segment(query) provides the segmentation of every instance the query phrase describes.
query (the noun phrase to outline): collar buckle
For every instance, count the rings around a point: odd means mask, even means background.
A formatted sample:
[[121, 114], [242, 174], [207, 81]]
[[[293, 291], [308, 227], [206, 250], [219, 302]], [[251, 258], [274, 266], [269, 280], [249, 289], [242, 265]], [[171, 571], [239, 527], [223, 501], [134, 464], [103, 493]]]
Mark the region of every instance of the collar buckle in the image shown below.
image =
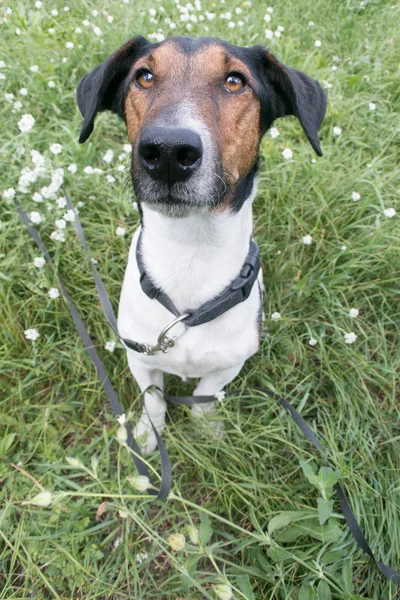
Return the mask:
[[178, 316], [165, 327], [160, 333], [156, 345], [142, 344], [143, 354], [150, 356], [152, 356], [159, 352], [167, 353], [169, 349], [173, 348], [175, 345], [176, 338], [173, 337], [167, 334], [174, 326], [185, 319], [190, 316], [188, 312]]
[[258, 253], [254, 254], [248, 254], [239, 275], [233, 282], [231, 285], [231, 290], [235, 291], [242, 290], [243, 298], [246, 299], [249, 297], [252, 290], [255, 279], [257, 278], [260, 267], [260, 259]]

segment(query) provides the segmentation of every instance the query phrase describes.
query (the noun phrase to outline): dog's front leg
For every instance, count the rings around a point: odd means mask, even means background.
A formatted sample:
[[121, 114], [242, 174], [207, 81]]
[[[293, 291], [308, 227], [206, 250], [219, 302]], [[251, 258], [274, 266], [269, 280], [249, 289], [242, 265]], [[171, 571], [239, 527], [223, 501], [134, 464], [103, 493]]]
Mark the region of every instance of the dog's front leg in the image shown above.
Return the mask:
[[[193, 394], [194, 396], [207, 395], [213, 395], [223, 391], [223, 388], [237, 376], [243, 366], [244, 362], [240, 364], [205, 376], [201, 378]], [[211, 402], [207, 404], [195, 404], [192, 408], [192, 415], [195, 417], [200, 417], [206, 415], [212, 417], [215, 412], [215, 402]]]
[[[142, 414], [133, 432], [135, 438], [139, 442], [144, 454], [148, 454], [154, 451], [157, 446], [157, 441], [153, 430], [150, 423], [149, 417], [160, 435], [164, 428], [165, 422], [166, 404], [162, 393], [157, 390], [144, 394], [144, 405]], [[160, 369], [149, 368], [132, 352], [128, 351], [127, 355], [129, 367], [134, 378], [143, 392], [150, 386], [155, 385], [162, 390], [163, 388], [163, 373]]]

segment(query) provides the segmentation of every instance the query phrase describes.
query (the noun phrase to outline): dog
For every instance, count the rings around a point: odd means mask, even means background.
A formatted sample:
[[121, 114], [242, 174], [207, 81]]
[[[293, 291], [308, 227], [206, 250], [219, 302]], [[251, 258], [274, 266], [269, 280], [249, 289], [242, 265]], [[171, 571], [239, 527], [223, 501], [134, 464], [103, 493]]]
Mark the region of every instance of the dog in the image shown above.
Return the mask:
[[[193, 315], [208, 303], [218, 300], [238, 277], [246, 278], [257, 262], [256, 257], [249, 262], [249, 245], [252, 233], [252, 203], [256, 193], [260, 143], [263, 136], [277, 118], [292, 115], [297, 117], [314, 151], [321, 156], [318, 130], [326, 111], [326, 95], [319, 84], [304, 73], [282, 64], [263, 46], [239, 47], [215, 38], [174, 37], [153, 44], [140, 35], [131, 39], [81, 80], [77, 89], [77, 103], [84, 119], [79, 142], [84, 143], [92, 133], [97, 112], [111, 110], [124, 120], [132, 149], [131, 176], [142, 223], [132, 239], [119, 305], [118, 326], [121, 336], [139, 341], [145, 347], [157, 339], [161, 331], [178, 315], [173, 330], [176, 345], [167, 352], [145, 353], [126, 348], [129, 367], [141, 390], [155, 385], [159, 389], [144, 395], [145, 406], [134, 432], [135, 437], [144, 440], [144, 453], [153, 452], [157, 445], [149, 416], [159, 433], [164, 429], [166, 406], [162, 392], [164, 372], [200, 380], [193, 395], [218, 395], [237, 376], [246, 360], [258, 350], [261, 332], [262, 300], [262, 271], [257, 269], [251, 287], [247, 286], [240, 302], [205, 322], [191, 327], [185, 325], [185, 315]], [[206, 416], [211, 422], [215, 404], [192, 406], [194, 417]], [[146, 291], [143, 280], [149, 284]]]

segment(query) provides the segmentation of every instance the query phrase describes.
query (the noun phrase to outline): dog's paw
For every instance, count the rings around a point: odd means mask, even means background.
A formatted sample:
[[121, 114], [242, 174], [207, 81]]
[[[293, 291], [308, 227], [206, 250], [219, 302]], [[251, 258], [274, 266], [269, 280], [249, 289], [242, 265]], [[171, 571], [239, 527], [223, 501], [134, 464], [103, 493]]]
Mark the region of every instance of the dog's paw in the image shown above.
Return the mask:
[[216, 409], [215, 404], [207, 405], [194, 404], [191, 410], [193, 418], [196, 419], [196, 428], [202, 435], [212, 437], [215, 439], [222, 439], [224, 432], [224, 422], [216, 418]]
[[[157, 439], [155, 435], [154, 431], [150, 423], [149, 417], [145, 414], [140, 418], [133, 431], [133, 435], [144, 455], [148, 455], [152, 453], [157, 447]], [[161, 434], [164, 428], [164, 424], [157, 423], [153, 421], [158, 433]]]

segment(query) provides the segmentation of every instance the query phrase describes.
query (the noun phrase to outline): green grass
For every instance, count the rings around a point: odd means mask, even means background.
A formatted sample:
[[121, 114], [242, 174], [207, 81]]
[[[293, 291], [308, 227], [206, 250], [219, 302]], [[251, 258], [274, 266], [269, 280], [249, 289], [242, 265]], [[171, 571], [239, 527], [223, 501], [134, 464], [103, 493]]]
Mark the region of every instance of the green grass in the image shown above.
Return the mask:
[[[118, 156], [127, 140], [122, 122], [107, 113], [98, 118], [93, 136], [83, 147], [77, 143], [81, 121], [73, 94], [79, 79], [135, 32], [147, 35], [159, 29], [170, 34], [158, 9], [156, 25], [149, 22], [149, 2], [70, 2], [66, 13], [60, 0], [35, 9], [33, 1], [12, 3], [13, 14], [0, 24], [0, 59], [6, 63], [0, 83], [0, 186], [2, 226], [0, 230], [0, 411], [0, 598], [139, 599], [215, 598], [214, 585], [230, 583], [236, 599], [390, 599], [400, 597], [398, 586], [383, 579], [349, 534], [336, 501], [331, 511], [324, 480], [334, 472], [323, 472], [315, 483], [304, 462], [322, 463], [285, 413], [269, 399], [249, 391], [262, 384], [288, 397], [319, 434], [335, 469], [341, 469], [344, 488], [377, 558], [400, 568], [400, 423], [398, 374], [400, 365], [399, 318], [400, 217], [386, 218], [384, 208], [400, 208], [399, 129], [400, 5], [382, 1], [309, 2], [292, 0], [275, 4], [269, 28], [286, 27], [282, 37], [269, 41], [270, 48], [284, 62], [328, 83], [329, 109], [320, 132], [324, 156], [316, 160], [295, 118], [277, 122], [281, 136], [263, 140], [261, 180], [254, 208], [256, 237], [260, 245], [265, 279], [266, 332], [260, 351], [247, 363], [233, 387], [243, 387], [243, 397], [226, 400], [219, 409], [227, 432], [220, 443], [200, 436], [184, 407], [170, 407], [164, 438], [174, 467], [173, 497], [160, 505], [138, 495], [126, 479], [135, 472], [131, 459], [115, 438], [117, 425], [62, 299], [50, 300], [46, 291], [57, 283], [50, 265], [36, 270], [32, 261], [39, 253], [2, 190], [17, 186], [22, 168], [31, 164], [31, 148], [46, 155], [51, 169], [63, 166], [67, 188], [75, 203], [83, 202], [80, 213], [90, 248], [116, 308], [131, 238], [138, 221], [126, 172], [117, 171]], [[50, 180], [44, 178], [30, 185], [30, 193], [16, 195], [27, 211], [38, 210], [47, 218], [39, 227], [104, 359], [122, 404], [134, 422], [140, 410], [140, 393], [130, 374], [122, 347], [109, 354], [103, 347], [112, 336], [101, 311], [90, 272], [70, 224], [63, 244], [48, 237], [63, 212], [51, 199], [52, 213], [30, 197]], [[255, 0], [250, 7], [228, 1], [217, 6], [202, 0], [202, 11], [233, 12], [232, 20], [245, 22], [231, 30], [222, 18], [192, 24], [192, 35], [212, 34], [241, 45], [266, 42], [263, 19], [267, 3]], [[174, 553], [166, 541], [171, 533], [186, 533], [188, 524], [200, 525], [201, 545], [193, 545], [186, 534], [186, 550]], [[302, 511], [303, 520], [273, 531], [273, 518], [285, 511]], [[58, 496], [50, 509], [27, 504], [43, 487]], [[177, 24], [174, 34], [187, 34], [174, 2], [164, 0], [165, 14]], [[21, 133], [17, 124], [23, 113], [33, 114], [36, 123], [29, 133]], [[186, 394], [194, 388], [167, 377], [167, 391]], [[316, 520], [323, 495], [329, 519], [322, 530]], [[35, 327], [41, 335], [34, 344], [24, 338], [24, 330]], [[19, 113], [3, 96], [11, 92], [23, 104]], [[103, 30], [100, 37], [81, 22], [86, 18]], [[101, 158], [109, 147], [116, 153], [110, 166]], [[85, 175], [86, 165], [105, 169], [103, 174]], [[344, 344], [344, 334], [353, 331], [358, 337], [352, 345]], [[51, 144], [62, 143], [62, 153], [55, 156], [48, 151]], [[81, 460], [85, 469], [70, 466], [67, 456]], [[114, 235], [118, 224], [128, 229], [124, 239]], [[286, 146], [294, 151], [289, 162], [280, 154]], [[95, 513], [103, 501], [108, 503], [98, 521]], [[102, 14], [103, 5], [114, 19], [111, 25]], [[79, 167], [74, 176], [65, 169], [73, 162]], [[149, 461], [157, 471], [160, 462], [156, 453]], [[360, 309], [358, 318], [349, 318], [350, 307]], [[307, 233], [314, 239], [309, 247], [301, 242]], [[98, 459], [97, 474], [91, 473], [93, 457]], [[269, 319], [274, 311], [282, 313], [279, 322]], [[104, 174], [113, 174], [117, 181], [108, 184]], [[342, 127], [342, 136], [333, 136], [334, 126]], [[357, 203], [351, 200], [353, 190], [362, 196]], [[314, 348], [307, 343], [311, 335], [318, 341]]]

